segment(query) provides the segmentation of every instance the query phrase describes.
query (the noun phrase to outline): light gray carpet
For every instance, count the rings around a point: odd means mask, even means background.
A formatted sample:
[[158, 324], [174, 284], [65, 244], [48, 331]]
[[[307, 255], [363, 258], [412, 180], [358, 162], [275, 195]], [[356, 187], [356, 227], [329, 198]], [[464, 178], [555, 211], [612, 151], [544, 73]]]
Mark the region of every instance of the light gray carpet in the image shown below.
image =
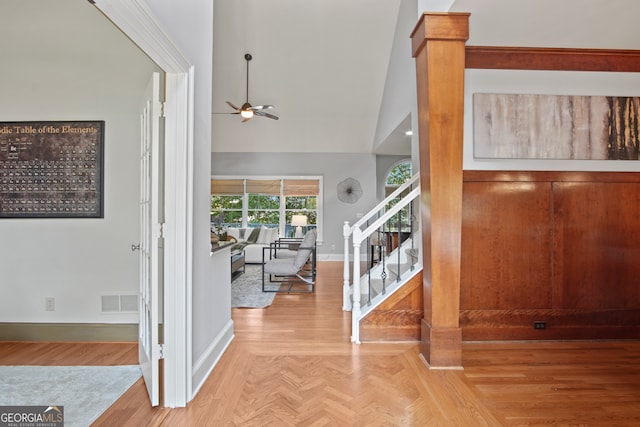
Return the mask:
[[246, 271], [231, 281], [231, 303], [232, 307], [241, 308], [265, 308], [272, 304], [275, 294], [274, 292], [262, 292], [262, 265], [258, 264], [248, 264], [244, 267]]
[[140, 366], [0, 366], [0, 406], [64, 406], [64, 427], [88, 427], [128, 389], [141, 377]]

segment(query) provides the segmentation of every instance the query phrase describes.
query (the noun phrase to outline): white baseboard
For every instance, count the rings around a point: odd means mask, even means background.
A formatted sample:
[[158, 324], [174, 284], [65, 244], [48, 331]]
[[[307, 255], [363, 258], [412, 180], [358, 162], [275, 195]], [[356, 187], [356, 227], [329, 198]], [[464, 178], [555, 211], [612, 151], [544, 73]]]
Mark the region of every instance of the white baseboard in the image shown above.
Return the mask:
[[234, 325], [231, 319], [209, 346], [203, 354], [192, 367], [192, 391], [189, 401], [193, 399], [209, 376], [232, 341], [234, 337]]
[[[345, 256], [341, 253], [337, 254], [318, 254], [318, 261], [344, 262], [343, 261], [344, 257]], [[361, 260], [366, 260], [366, 254], [361, 254]], [[350, 261], [353, 261], [353, 254], [350, 254]]]
[[342, 255], [344, 254], [318, 254], [318, 261], [326, 261], [339, 262], [343, 261], [344, 256]]

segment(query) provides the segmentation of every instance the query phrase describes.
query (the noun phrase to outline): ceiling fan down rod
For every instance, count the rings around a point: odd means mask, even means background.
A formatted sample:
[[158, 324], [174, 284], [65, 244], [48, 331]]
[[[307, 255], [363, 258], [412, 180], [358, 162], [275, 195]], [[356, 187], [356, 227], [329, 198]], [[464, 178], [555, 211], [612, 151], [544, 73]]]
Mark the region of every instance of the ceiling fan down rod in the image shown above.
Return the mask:
[[246, 81], [246, 99], [245, 103], [249, 104], [248, 103], [248, 99], [249, 83], [249, 61], [251, 61], [252, 57], [252, 55], [248, 53], [247, 52], [244, 56], [245, 59], [247, 64]]

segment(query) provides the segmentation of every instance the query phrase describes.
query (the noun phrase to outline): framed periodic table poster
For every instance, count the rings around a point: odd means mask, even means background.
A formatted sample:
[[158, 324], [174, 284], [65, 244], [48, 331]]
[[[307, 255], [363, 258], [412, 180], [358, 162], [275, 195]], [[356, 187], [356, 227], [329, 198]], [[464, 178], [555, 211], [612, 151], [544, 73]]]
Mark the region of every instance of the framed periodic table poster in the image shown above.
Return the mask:
[[104, 121], [46, 121], [42, 122], [0, 122], [0, 218], [104, 218], [103, 204]]

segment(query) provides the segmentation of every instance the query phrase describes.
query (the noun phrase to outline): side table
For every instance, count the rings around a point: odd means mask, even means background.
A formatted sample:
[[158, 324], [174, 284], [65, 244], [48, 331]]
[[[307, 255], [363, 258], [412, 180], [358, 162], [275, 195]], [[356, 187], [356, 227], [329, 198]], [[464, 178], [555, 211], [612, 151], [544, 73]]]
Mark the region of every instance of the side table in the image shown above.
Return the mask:
[[245, 255], [244, 250], [240, 250], [231, 254], [231, 280], [235, 279], [239, 275], [245, 272]]

